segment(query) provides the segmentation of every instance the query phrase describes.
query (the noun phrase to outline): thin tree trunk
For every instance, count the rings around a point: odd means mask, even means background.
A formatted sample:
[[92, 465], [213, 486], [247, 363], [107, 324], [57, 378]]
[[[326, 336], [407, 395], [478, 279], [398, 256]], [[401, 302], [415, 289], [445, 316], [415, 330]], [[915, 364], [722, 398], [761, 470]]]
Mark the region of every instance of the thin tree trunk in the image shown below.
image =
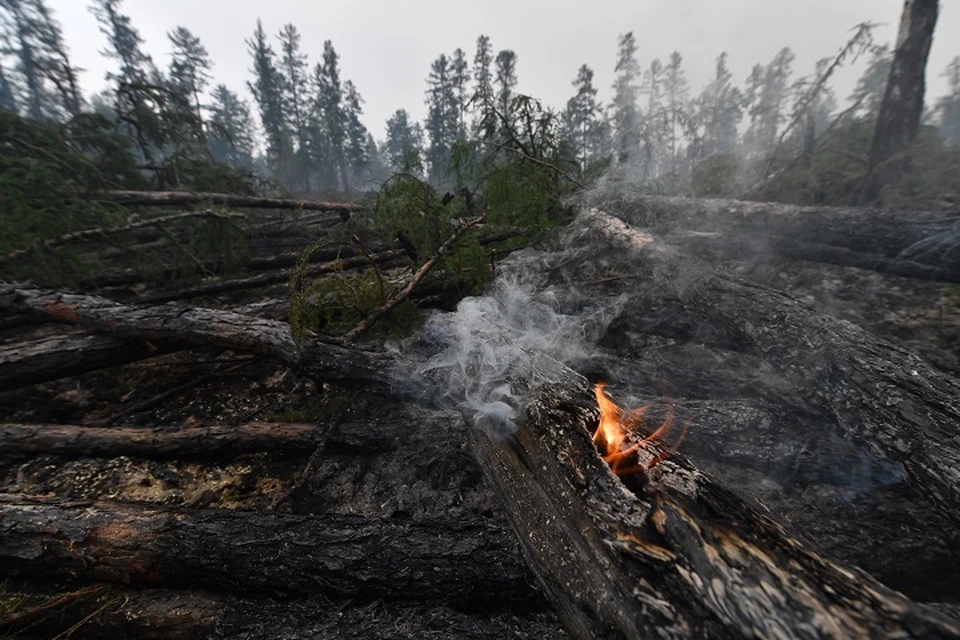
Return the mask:
[[95, 194], [93, 197], [107, 199], [117, 203], [129, 206], [178, 206], [204, 203], [241, 208], [257, 208], [301, 210], [334, 211], [346, 216], [353, 212], [366, 211], [365, 207], [352, 203], [332, 202], [248, 196], [229, 194], [201, 192], [179, 192], [133, 191], [115, 190]]

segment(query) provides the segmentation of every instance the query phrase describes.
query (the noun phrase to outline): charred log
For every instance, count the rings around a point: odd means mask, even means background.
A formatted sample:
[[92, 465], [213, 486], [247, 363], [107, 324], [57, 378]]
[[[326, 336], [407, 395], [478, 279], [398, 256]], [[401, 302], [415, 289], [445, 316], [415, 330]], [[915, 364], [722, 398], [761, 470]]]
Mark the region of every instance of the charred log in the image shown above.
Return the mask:
[[178, 350], [176, 346], [163, 341], [125, 340], [99, 335], [74, 335], [54, 336], [30, 341], [0, 346], [0, 390], [12, 389], [51, 380], [78, 375], [91, 371], [122, 365]]
[[[214, 347], [258, 354], [274, 358], [324, 380], [337, 380], [347, 383], [359, 383], [371, 389], [389, 389], [390, 381], [387, 370], [390, 361], [387, 355], [309, 338], [299, 343], [294, 338], [288, 324], [227, 311], [199, 308], [185, 308], [169, 305], [143, 306], [125, 305], [95, 296], [21, 288], [0, 285], [0, 310], [18, 313], [27, 311], [48, 316], [60, 322], [83, 325], [92, 330], [109, 334], [111, 338], [127, 342], [155, 344], [159, 342], [184, 348], [200, 346]], [[15, 382], [13, 375], [5, 372], [0, 360], [0, 378]], [[61, 377], [47, 367], [47, 376]], [[39, 381], [40, 375], [34, 375], [34, 382]]]
[[506, 531], [482, 522], [444, 523], [415, 523], [335, 515], [302, 516], [209, 509], [165, 509], [103, 503], [78, 505], [27, 503], [15, 497], [0, 498], [0, 576], [91, 581], [129, 585], [201, 587], [220, 592], [298, 595], [309, 594], [404, 599], [464, 600], [491, 605], [521, 602], [537, 597]]
[[329, 211], [340, 213], [348, 218], [351, 213], [367, 210], [363, 206], [352, 203], [315, 201], [277, 198], [271, 198], [230, 194], [198, 192], [178, 192], [126, 191], [118, 190], [96, 194], [100, 198], [106, 198], [113, 202], [128, 206], [181, 206], [205, 203], [240, 208], [256, 208], [298, 210]]
[[543, 357], [536, 368], [540, 379], [520, 382], [519, 386], [537, 390], [516, 433], [506, 439], [475, 428], [474, 446], [479, 461], [498, 491], [532, 569], [569, 633], [576, 638], [617, 637], [727, 637], [838, 638], [898, 635], [905, 637], [960, 637], [960, 625], [907, 600], [859, 571], [844, 569], [809, 551], [780, 528], [678, 456], [661, 461], [662, 452], [652, 445], [640, 449], [639, 463], [661, 462], [620, 482], [599, 455], [590, 435], [599, 418], [586, 380]]
[[745, 281], [699, 263], [679, 250], [604, 214], [594, 213], [584, 219], [589, 232], [605, 237], [615, 255], [623, 256], [616, 270], [628, 271], [635, 280], [630, 299], [618, 322], [621, 328], [686, 340], [756, 356], [795, 379], [802, 409], [815, 409], [840, 432], [901, 463], [915, 485], [938, 503], [948, 517], [956, 520], [960, 509], [960, 447], [955, 439], [960, 421], [960, 383], [937, 370], [916, 355], [878, 339], [853, 324], [819, 313], [787, 295]]
[[960, 214], [933, 211], [911, 212], [881, 209], [804, 206], [731, 200], [637, 196], [616, 204], [616, 215], [632, 225], [653, 229], [661, 237], [714, 257], [769, 260], [786, 258], [850, 266], [903, 276], [936, 281], [960, 282], [960, 251], [955, 240], [960, 236]]
[[103, 457], [132, 456], [154, 458], [214, 457], [261, 451], [288, 451], [308, 453], [316, 447], [318, 439], [330, 427], [322, 425], [289, 423], [262, 423], [258, 422], [234, 426], [222, 425], [177, 428], [173, 427], [114, 427], [104, 428], [74, 425], [36, 425], [0, 423], [0, 450], [5, 455], [35, 455], [48, 454], [73, 457]]

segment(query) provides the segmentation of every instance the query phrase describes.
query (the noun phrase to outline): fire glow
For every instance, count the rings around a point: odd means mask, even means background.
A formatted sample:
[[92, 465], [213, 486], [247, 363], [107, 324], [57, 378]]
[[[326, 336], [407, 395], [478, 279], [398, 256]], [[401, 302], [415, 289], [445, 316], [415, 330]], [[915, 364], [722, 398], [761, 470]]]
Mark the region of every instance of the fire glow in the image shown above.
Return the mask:
[[669, 406], [667, 414], [662, 423], [650, 434], [636, 439], [645, 424], [645, 418], [649, 405], [625, 411], [613, 402], [604, 392], [607, 383], [601, 382], [595, 385], [595, 394], [600, 412], [599, 425], [593, 435], [593, 440], [613, 472], [620, 477], [652, 468], [674, 453], [680, 445], [687, 432], [688, 425], [684, 424], [676, 441], [668, 447], [661, 450], [648, 461], [641, 462], [639, 456], [641, 448], [666, 435], [675, 425], [675, 414], [672, 402]]

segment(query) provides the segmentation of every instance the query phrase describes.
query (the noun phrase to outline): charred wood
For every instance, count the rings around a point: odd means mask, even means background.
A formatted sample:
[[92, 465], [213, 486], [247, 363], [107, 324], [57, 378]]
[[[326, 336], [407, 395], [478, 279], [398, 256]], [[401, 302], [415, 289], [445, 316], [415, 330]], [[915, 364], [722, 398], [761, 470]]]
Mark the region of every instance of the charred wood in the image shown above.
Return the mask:
[[0, 390], [6, 390], [130, 363], [177, 350], [176, 346], [163, 341], [125, 340], [99, 335], [83, 335], [72, 334], [53, 336], [25, 342], [0, 345]]
[[960, 426], [960, 382], [932, 367], [918, 356], [875, 337], [851, 323], [822, 314], [788, 296], [719, 271], [644, 233], [614, 218], [595, 212], [584, 217], [587, 232], [606, 237], [612, 254], [622, 256], [618, 269], [628, 270], [635, 279], [629, 302], [617, 322], [622, 328], [704, 344], [760, 357], [778, 371], [789, 373], [804, 408], [815, 409], [842, 434], [867, 445], [903, 465], [915, 486], [934, 500], [948, 517], [956, 520], [960, 511], [960, 448], [955, 437]]
[[319, 437], [327, 431], [328, 426], [311, 424], [255, 422], [236, 426], [218, 425], [191, 427], [97, 427], [73, 425], [0, 423], [0, 450], [5, 455], [37, 455], [48, 454], [72, 457], [104, 457], [131, 456], [152, 458], [215, 457], [262, 451], [288, 451], [308, 453], [315, 448]]
[[668, 241], [673, 241], [676, 233], [692, 248], [706, 248], [709, 254], [733, 257], [773, 260], [788, 258], [850, 266], [910, 277], [939, 281], [960, 282], [960, 250], [956, 241], [960, 236], [960, 214], [933, 211], [913, 212], [878, 209], [807, 206], [730, 200], [638, 196], [616, 203], [613, 209], [617, 215], [632, 225], [649, 228]]
[[[295, 340], [287, 323], [226, 311], [192, 307], [187, 308], [168, 305], [145, 306], [125, 305], [99, 297], [1, 285], [0, 290], [0, 310], [18, 313], [27, 311], [47, 316], [61, 322], [81, 325], [95, 331], [109, 334], [111, 340], [154, 344], [160, 342], [182, 348], [209, 346], [263, 355], [276, 359], [320, 379], [360, 384], [370, 389], [388, 390], [391, 385], [388, 370], [390, 359], [384, 354], [343, 345], [337, 342], [307, 338], [299, 343]], [[0, 379], [16, 381], [12, 373], [5, 373], [0, 360]], [[60, 377], [48, 367], [45, 374]]]
[[113, 202], [128, 206], [179, 206], [205, 203], [232, 207], [298, 210], [329, 211], [337, 212], [348, 218], [351, 213], [365, 211], [365, 207], [353, 203], [333, 202], [261, 197], [230, 194], [199, 192], [175, 192], [129, 191], [118, 190], [99, 193], [96, 197], [105, 198]]
[[417, 523], [336, 515], [303, 516], [210, 509], [167, 509], [104, 503], [78, 505], [31, 503], [9, 496], [0, 498], [0, 576], [79, 580], [131, 585], [204, 588], [219, 592], [280, 594], [289, 595], [317, 594], [403, 599], [469, 600], [480, 606], [529, 601], [536, 596], [507, 531], [483, 522], [439, 522]]
[[598, 414], [586, 380], [543, 357], [535, 369], [538, 379], [515, 382], [515, 387], [536, 393], [516, 433], [505, 438], [479, 428], [473, 430], [473, 443], [479, 462], [497, 489], [529, 563], [571, 637], [845, 638], [899, 635], [903, 637], [960, 637], [960, 624], [912, 602], [859, 571], [844, 569], [809, 551], [776, 524], [721, 487], [680, 456], [662, 460], [661, 450], [652, 445], [642, 447], [638, 459], [643, 467], [656, 460], [660, 463], [619, 481], [599, 455], [589, 433], [597, 426]]

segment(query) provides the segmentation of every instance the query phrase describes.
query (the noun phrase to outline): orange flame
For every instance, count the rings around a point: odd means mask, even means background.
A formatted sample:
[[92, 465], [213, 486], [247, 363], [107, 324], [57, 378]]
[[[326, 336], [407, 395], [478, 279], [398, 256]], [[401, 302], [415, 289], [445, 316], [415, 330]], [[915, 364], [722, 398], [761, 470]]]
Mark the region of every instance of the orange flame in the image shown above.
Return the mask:
[[689, 425], [685, 423], [678, 438], [670, 447], [662, 450], [648, 462], [640, 463], [638, 453], [641, 447], [665, 435], [675, 425], [675, 414], [673, 404], [669, 405], [667, 415], [659, 427], [647, 436], [630, 443], [630, 436], [644, 425], [644, 417], [650, 406], [625, 411], [614, 403], [604, 392], [606, 382], [600, 382], [595, 385], [595, 395], [600, 411], [599, 426], [593, 435], [593, 439], [613, 472], [619, 476], [627, 475], [643, 469], [651, 469], [676, 451], [686, 435]]

